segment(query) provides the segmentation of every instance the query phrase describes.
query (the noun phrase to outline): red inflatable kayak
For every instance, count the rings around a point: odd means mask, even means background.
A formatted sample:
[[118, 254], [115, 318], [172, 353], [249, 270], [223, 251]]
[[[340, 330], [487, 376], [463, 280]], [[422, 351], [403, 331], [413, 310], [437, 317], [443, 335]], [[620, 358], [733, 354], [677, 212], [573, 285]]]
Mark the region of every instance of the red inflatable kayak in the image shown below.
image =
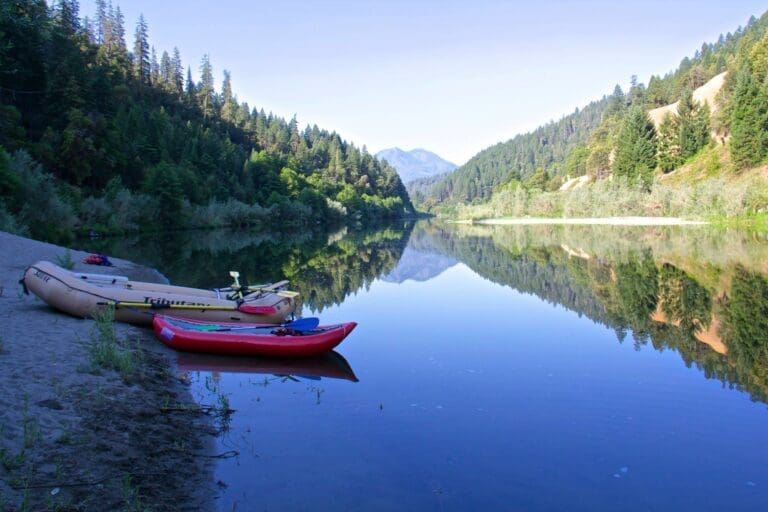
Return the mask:
[[309, 357], [329, 352], [340, 343], [356, 326], [355, 322], [324, 326], [317, 326], [317, 319], [302, 319], [282, 325], [204, 322], [158, 315], [154, 316], [153, 325], [156, 336], [169, 347], [183, 351], [222, 354], [253, 355], [277, 357]]

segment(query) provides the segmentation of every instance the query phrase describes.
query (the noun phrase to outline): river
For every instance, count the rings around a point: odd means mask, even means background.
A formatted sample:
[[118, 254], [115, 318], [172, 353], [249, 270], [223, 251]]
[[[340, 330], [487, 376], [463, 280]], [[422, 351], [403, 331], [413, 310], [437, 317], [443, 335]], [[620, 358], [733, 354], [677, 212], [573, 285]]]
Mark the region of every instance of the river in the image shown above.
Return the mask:
[[179, 369], [188, 372], [195, 397], [204, 404], [226, 403], [237, 412], [221, 420], [220, 452], [238, 453], [217, 463], [220, 510], [525, 510], [529, 511], [764, 510], [768, 500], [768, 408], [768, 240], [764, 234], [696, 227], [548, 226], [470, 226], [423, 221], [376, 230], [297, 235], [215, 231], [89, 242], [91, 247], [158, 268], [175, 283], [205, 287], [227, 284], [229, 270], [238, 270], [251, 284], [287, 278], [302, 295], [302, 315], [320, 317], [324, 323], [356, 321], [359, 327], [330, 355], [305, 362], [179, 355]]

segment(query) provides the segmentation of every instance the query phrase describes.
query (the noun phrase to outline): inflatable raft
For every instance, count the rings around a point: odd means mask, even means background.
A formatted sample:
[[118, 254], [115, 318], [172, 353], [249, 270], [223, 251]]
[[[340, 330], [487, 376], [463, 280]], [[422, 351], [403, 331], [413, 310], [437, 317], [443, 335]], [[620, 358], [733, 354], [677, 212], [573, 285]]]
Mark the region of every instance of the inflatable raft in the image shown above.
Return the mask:
[[123, 276], [100, 274], [89, 274], [72, 272], [47, 261], [41, 261], [28, 267], [21, 282], [27, 290], [31, 291], [52, 307], [74, 316], [85, 317], [91, 316], [100, 308], [114, 306], [116, 320], [141, 325], [151, 325], [153, 313], [160, 312], [167, 315], [211, 321], [250, 322], [280, 324], [295, 310], [298, 293], [281, 289], [287, 285], [288, 281], [257, 287], [243, 288], [234, 293], [232, 288], [210, 290], [133, 281]]
[[154, 330], [157, 337], [168, 346], [176, 350], [217, 354], [246, 355], [276, 357], [307, 357], [316, 356], [330, 351], [339, 344], [357, 326], [355, 322], [324, 326], [318, 326], [316, 321], [307, 328], [299, 328], [299, 324], [306, 325], [303, 319], [281, 325], [248, 324], [193, 321], [156, 314], [153, 321]]

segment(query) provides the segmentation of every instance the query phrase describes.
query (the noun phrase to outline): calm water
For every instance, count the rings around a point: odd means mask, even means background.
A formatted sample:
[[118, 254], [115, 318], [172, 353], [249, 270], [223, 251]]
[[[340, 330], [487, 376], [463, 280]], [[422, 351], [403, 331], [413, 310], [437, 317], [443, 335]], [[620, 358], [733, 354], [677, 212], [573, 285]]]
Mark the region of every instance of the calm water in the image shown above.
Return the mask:
[[193, 392], [201, 403], [216, 404], [223, 394], [235, 411], [218, 443], [219, 452], [237, 451], [239, 455], [219, 462], [215, 477], [222, 482], [220, 510], [640, 510], [767, 510], [768, 502], [768, 242], [764, 237], [705, 228], [533, 227], [448, 226], [423, 222], [374, 232], [308, 236], [301, 239], [215, 232], [163, 243], [144, 240], [105, 249], [157, 266], [176, 283], [207, 286], [226, 283], [228, 270], [237, 269], [253, 282], [288, 278], [304, 296], [303, 316], [318, 315], [327, 323], [356, 320], [359, 328], [329, 357], [299, 363], [180, 355], [179, 366], [193, 378]]

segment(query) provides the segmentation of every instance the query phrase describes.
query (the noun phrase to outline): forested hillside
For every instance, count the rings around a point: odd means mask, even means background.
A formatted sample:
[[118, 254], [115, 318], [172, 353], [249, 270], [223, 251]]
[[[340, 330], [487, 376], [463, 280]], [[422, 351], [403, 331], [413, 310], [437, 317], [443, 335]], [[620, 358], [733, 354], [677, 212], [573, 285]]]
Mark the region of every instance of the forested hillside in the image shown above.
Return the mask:
[[[133, 230], [198, 226], [272, 224], [277, 226], [372, 220], [402, 216], [413, 209], [404, 187], [394, 169], [333, 133], [311, 125], [301, 130], [295, 118], [288, 121], [239, 101], [232, 88], [230, 74], [225, 69], [220, 91], [215, 88], [213, 65], [207, 56], [198, 65], [183, 67], [180, 49], [156, 49], [150, 45], [148, 22], [141, 17], [133, 33], [133, 44], [128, 47], [125, 22], [120, 7], [98, 0], [96, 14], [80, 18], [78, 0], [60, 0], [49, 7], [44, 0], [8, 0], [0, 4], [0, 228], [58, 241], [76, 231], [121, 232]], [[197, 82], [193, 77], [193, 68], [200, 73]]]
[[[768, 183], [760, 173], [749, 171], [765, 162], [768, 150], [768, 14], [750, 19], [745, 27], [721, 36], [716, 43], [704, 43], [691, 58], [685, 57], [678, 68], [662, 77], [652, 76], [647, 87], [634, 77], [627, 93], [616, 85], [613, 94], [554, 123], [483, 151], [461, 168], [415, 196], [420, 207], [471, 217], [507, 215], [580, 216], [627, 214], [649, 215], [746, 216], [768, 213]], [[713, 105], [694, 100], [693, 91], [723, 72], [726, 80]], [[566, 179], [587, 175], [592, 185], [579, 190], [559, 190]], [[652, 108], [676, 104], [656, 126], [647, 115]]]
[[431, 199], [432, 203], [484, 201], [490, 198], [495, 188], [511, 180], [525, 179], [534, 174], [537, 168], [548, 168], [562, 163], [569, 152], [579, 144], [584, 143], [592, 132], [600, 125], [604, 111], [609, 107], [610, 99], [606, 97], [555, 122], [550, 123], [532, 132], [518, 136], [504, 143], [500, 143], [480, 152], [458, 169], [435, 184], [427, 200]]

